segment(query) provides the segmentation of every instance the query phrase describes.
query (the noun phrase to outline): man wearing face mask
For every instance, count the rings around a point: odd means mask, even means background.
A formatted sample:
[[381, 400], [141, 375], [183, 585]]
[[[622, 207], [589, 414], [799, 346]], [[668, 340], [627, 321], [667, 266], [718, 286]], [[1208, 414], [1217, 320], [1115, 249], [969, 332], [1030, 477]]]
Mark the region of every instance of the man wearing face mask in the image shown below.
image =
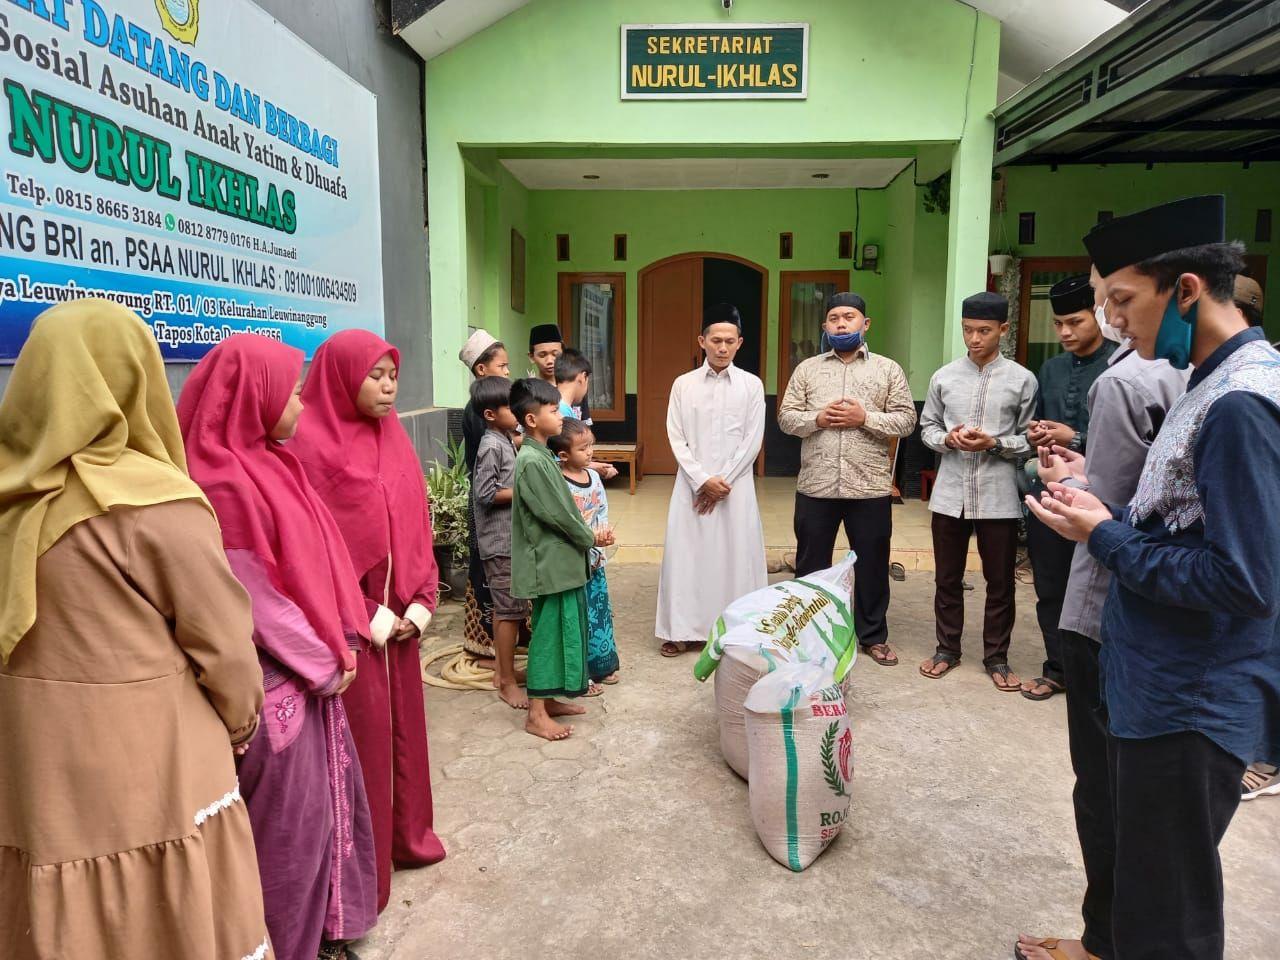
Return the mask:
[[[1100, 695], [1099, 665], [1102, 612], [1111, 581], [1111, 572], [1090, 555], [1086, 544], [1075, 544], [1058, 626], [1071, 760], [1076, 779], [1073, 794], [1077, 833], [1086, 875], [1086, 888], [1082, 904], [1084, 931], [1079, 940], [1022, 936], [1018, 944], [1020, 960], [1084, 960], [1091, 957], [1110, 960], [1115, 956], [1111, 935], [1115, 837], [1107, 747], [1106, 718]], [[1088, 393], [1088, 449], [1083, 457], [1058, 445], [1039, 457], [1041, 482], [1060, 482], [1083, 487], [1107, 503], [1127, 503], [1135, 491], [1149, 450], [1171, 406], [1185, 392], [1187, 372], [1176, 370], [1165, 360], [1144, 360], [1132, 347], [1119, 345], [1121, 336], [1107, 320], [1103, 306], [1092, 307], [1103, 337], [1118, 347]], [[1105, 289], [1094, 271], [1089, 295], [1094, 305], [1105, 301]]]
[[1235, 276], [1243, 267], [1243, 245], [1225, 242], [1223, 196], [1189, 198], [1098, 225], [1084, 240], [1107, 290], [1110, 320], [1144, 358], [1166, 358], [1175, 369], [1196, 365], [1184, 396], [1173, 405], [1153, 445], [1128, 508], [1105, 504], [1095, 494], [1052, 482], [1044, 498], [1027, 504], [1047, 525], [1087, 548], [1114, 576], [1102, 619], [1101, 674], [1110, 732], [1108, 743], [1115, 842], [1111, 933], [1116, 956], [1129, 960], [1177, 957], [1218, 960], [1224, 955], [1223, 894], [1218, 846], [1240, 801], [1240, 781], [1247, 762], [1280, 758], [1280, 551], [1280, 355], [1231, 303]]
[[870, 352], [865, 340], [870, 323], [862, 296], [844, 291], [827, 299], [823, 333], [830, 350], [800, 363], [792, 375], [779, 408], [779, 426], [785, 432], [802, 438], [801, 470], [797, 480], [794, 526], [797, 539], [796, 574], [800, 577], [831, 566], [836, 537], [842, 523], [856, 557], [854, 595], [855, 630], [862, 649], [880, 665], [895, 666], [899, 660], [888, 644], [889, 562], [891, 532], [892, 474], [888, 452], [889, 438], [910, 435], [917, 415], [903, 368], [890, 359]]

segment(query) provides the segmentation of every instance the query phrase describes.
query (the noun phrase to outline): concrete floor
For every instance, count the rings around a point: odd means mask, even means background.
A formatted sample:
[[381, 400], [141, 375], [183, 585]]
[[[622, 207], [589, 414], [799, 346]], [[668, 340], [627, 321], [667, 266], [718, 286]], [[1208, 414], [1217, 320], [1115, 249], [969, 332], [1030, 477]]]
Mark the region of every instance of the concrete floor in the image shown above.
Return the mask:
[[[593, 702], [571, 741], [547, 745], [521, 732], [522, 717], [485, 693], [427, 690], [437, 828], [450, 853], [442, 865], [395, 875], [392, 899], [378, 929], [357, 948], [363, 960], [523, 960], [544, 953], [562, 960], [930, 960], [1007, 960], [1018, 930], [1066, 936], [1077, 932], [1082, 878], [1074, 832], [1062, 697], [1039, 704], [996, 691], [982, 672], [977, 648], [949, 678], [929, 682], [915, 668], [933, 650], [932, 577], [916, 573], [893, 585], [892, 639], [904, 663], [889, 670], [860, 657], [851, 696], [856, 768], [851, 818], [842, 835], [808, 871], [795, 875], [768, 857], [753, 832], [745, 786], [720, 759], [712, 687], [692, 680], [693, 655], [662, 660], [652, 636], [657, 566], [620, 564], [610, 571], [624, 681]], [[1280, 798], [1243, 804], [1223, 845], [1229, 959], [1274, 958], [1280, 941]], [[1010, 660], [1022, 677], [1032, 676], [1040, 660], [1029, 586], [1018, 587], [1019, 623]], [[969, 596], [970, 637], [978, 632], [982, 587]], [[454, 603], [439, 620], [446, 638], [461, 626]]]
[[[610, 519], [619, 538], [618, 562], [660, 564], [666, 530], [668, 509], [674, 478], [669, 476], [648, 476], [640, 483], [634, 496], [628, 494], [624, 476], [612, 482], [609, 491]], [[766, 549], [771, 564], [788, 555], [794, 555], [796, 543], [793, 528], [795, 477], [754, 478], [762, 522]], [[930, 571], [934, 570], [930, 516], [927, 503], [913, 498], [893, 506], [893, 530], [891, 560], [902, 563], [907, 571]], [[966, 563], [970, 570], [980, 570], [980, 561], [974, 546]], [[843, 556], [847, 543], [837, 540], [837, 557]]]

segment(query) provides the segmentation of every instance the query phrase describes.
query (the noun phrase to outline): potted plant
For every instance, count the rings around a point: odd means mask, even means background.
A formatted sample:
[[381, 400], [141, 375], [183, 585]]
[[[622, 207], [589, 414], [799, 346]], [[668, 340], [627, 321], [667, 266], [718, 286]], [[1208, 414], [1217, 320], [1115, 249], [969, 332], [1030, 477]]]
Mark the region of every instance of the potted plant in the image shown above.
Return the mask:
[[451, 594], [458, 600], [465, 596], [468, 575], [469, 553], [469, 503], [470, 481], [466, 468], [461, 441], [453, 444], [441, 444], [447, 461], [433, 464], [425, 476], [430, 499], [434, 550], [442, 583], [447, 584]]
[[988, 258], [990, 273], [997, 278], [1003, 276], [1008, 269], [1013, 260], [1013, 256], [1012, 252], [1006, 249], [999, 249], [991, 254]]

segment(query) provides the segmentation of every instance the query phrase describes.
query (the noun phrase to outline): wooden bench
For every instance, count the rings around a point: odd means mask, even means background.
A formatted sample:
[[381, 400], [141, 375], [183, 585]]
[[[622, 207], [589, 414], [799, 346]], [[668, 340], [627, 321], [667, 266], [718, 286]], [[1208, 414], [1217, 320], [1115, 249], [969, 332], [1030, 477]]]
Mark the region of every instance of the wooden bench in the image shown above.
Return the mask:
[[623, 463], [628, 466], [630, 487], [630, 494], [635, 496], [637, 484], [643, 477], [642, 464], [642, 443], [597, 443], [594, 448], [594, 457], [597, 461], [615, 464]]

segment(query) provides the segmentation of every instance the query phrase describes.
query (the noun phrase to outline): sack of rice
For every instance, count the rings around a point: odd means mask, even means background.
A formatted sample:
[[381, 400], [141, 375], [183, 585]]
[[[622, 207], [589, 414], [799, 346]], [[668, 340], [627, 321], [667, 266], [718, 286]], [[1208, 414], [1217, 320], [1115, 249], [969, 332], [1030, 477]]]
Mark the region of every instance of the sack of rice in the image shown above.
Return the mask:
[[726, 648], [715, 675], [714, 686], [719, 728], [720, 746], [725, 760], [734, 771], [745, 780], [748, 776], [748, 751], [743, 704], [752, 686], [770, 670], [769, 663], [759, 653], [742, 646], [731, 646]]
[[804, 871], [838, 835], [848, 814], [853, 766], [851, 729], [841, 686], [832, 681], [828, 666], [810, 663], [781, 668], [755, 683], [744, 704], [750, 769], [749, 790], [752, 819], [761, 841], [773, 858], [794, 871]]
[[844, 679], [856, 659], [857, 647], [850, 601], [855, 556], [851, 551], [843, 561], [833, 567], [798, 579], [780, 582], [753, 592], [733, 602], [713, 626], [707, 643], [694, 668], [696, 678], [703, 682], [715, 671], [726, 649], [732, 646], [746, 647], [762, 656], [773, 668], [780, 664], [823, 659], [829, 660], [835, 681]]

